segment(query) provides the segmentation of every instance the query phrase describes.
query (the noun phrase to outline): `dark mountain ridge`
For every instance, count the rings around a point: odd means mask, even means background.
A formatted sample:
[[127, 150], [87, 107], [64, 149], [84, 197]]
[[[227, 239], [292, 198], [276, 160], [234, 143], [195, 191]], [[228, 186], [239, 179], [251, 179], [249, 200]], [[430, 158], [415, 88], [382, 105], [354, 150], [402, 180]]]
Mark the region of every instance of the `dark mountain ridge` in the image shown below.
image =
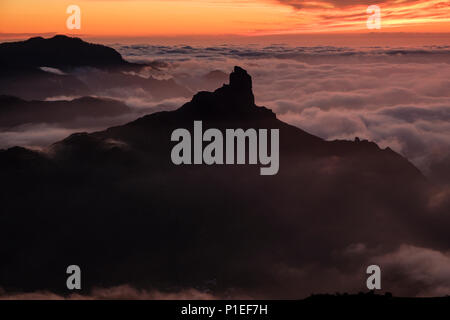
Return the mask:
[[42, 100], [49, 97], [62, 96], [85, 96], [89, 95], [106, 96], [121, 98], [128, 93], [132, 94], [133, 90], [146, 92], [156, 99], [162, 99], [174, 97], [190, 97], [192, 92], [172, 79], [161, 80], [151, 77], [145, 78], [135, 74], [144, 68], [153, 68], [152, 64], [139, 64], [126, 61], [115, 49], [103, 45], [86, 42], [79, 38], [58, 35], [47, 39], [40, 37], [31, 38], [24, 41], [0, 43], [0, 94], [16, 96], [28, 100]]
[[4, 128], [13, 127], [25, 124], [48, 123], [69, 123], [78, 118], [85, 118], [94, 117], [98, 118], [119, 116], [130, 112], [130, 108], [121, 102], [111, 99], [88, 97], [84, 97], [66, 101], [27, 101], [13, 96], [0, 95], [0, 128]]
[[[76, 133], [54, 144], [43, 153], [17, 148], [0, 151], [0, 176], [3, 187], [0, 197], [3, 212], [0, 218], [0, 252], [0, 285], [11, 291], [46, 289], [65, 293], [65, 281], [61, 280], [68, 265], [76, 263], [83, 268], [83, 290], [126, 283], [137, 287], [170, 290], [194, 287], [225, 295], [236, 293], [265, 298], [298, 297], [321, 291], [353, 290], [365, 286], [365, 276], [360, 267], [370, 264], [372, 256], [392, 251], [402, 243], [443, 248], [450, 240], [445, 227], [445, 207], [430, 210], [428, 194], [431, 187], [421, 173], [408, 161], [389, 149], [382, 150], [374, 143], [366, 141], [325, 141], [279, 120], [271, 109], [255, 106], [250, 75], [236, 66], [229, 83], [213, 92], [200, 92], [178, 110], [151, 114], [124, 125], [93, 133]], [[194, 120], [202, 120], [204, 128], [280, 129], [280, 169], [277, 175], [260, 177], [258, 165], [174, 165], [169, 156], [174, 143], [170, 141], [171, 132], [178, 128], [192, 129]], [[350, 256], [343, 253], [350, 245], [362, 242], [367, 251], [359, 255]], [[356, 281], [340, 282], [336, 277], [362, 274]], [[405, 289], [414, 291], [405, 279]], [[385, 280], [384, 287], [396, 283]]]
[[34, 37], [24, 41], [0, 43], [0, 68], [49, 67], [57, 68], [63, 70], [69, 70], [76, 67], [97, 67], [95, 68], [136, 67], [140, 66], [125, 61], [119, 53], [115, 50], [106, 46], [88, 43], [78, 38], [74, 38], [61, 35], [57, 35], [51, 38]]

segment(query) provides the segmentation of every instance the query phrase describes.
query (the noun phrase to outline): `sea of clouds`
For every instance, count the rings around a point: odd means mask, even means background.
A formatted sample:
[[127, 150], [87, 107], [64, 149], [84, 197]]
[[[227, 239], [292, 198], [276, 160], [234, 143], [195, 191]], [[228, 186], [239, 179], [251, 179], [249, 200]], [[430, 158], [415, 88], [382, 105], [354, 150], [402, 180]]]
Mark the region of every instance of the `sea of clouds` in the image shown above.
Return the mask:
[[[235, 46], [225, 45], [210, 47], [138, 45], [117, 45], [113, 46], [129, 61], [150, 63], [151, 67], [145, 68], [140, 75], [160, 79], [172, 79], [195, 94], [199, 90], [211, 90], [227, 81], [227, 76], [236, 64], [244, 68], [253, 76], [253, 87], [257, 104], [273, 109], [279, 118], [325, 139], [353, 139], [357, 137], [374, 141], [382, 147], [390, 147], [405, 156], [435, 181], [447, 185], [437, 189], [428, 204], [431, 208], [443, 206], [449, 201], [450, 187], [450, 46], [434, 46], [415, 48], [370, 47], [362, 48], [338, 47], [294, 47], [281, 44], [263, 47], [258, 45]], [[338, 291], [351, 290], [356, 291], [365, 280], [365, 271], [362, 267], [372, 263], [383, 264], [384, 279], [393, 285], [390, 289], [400, 295], [425, 296], [438, 296], [448, 294], [450, 287], [450, 253], [445, 239], [438, 248], [404, 243], [399, 247], [376, 251], [363, 243], [354, 243], [335, 255], [342, 258], [341, 265], [354, 261], [362, 268], [359, 273], [343, 271], [329, 264], [305, 265], [297, 268], [290, 265], [275, 265], [268, 268], [274, 277], [289, 285], [279, 289], [280, 295], [306, 296], [313, 292], [327, 292], [331, 282]], [[130, 120], [145, 113], [174, 109], [191, 99], [187, 97], [172, 97], [165, 99], [157, 99], [147, 92], [124, 90], [110, 97], [122, 100], [134, 110], [133, 114], [110, 120], [86, 119], [69, 127], [52, 127], [47, 124], [24, 126], [15, 133], [1, 133], [0, 144], [15, 141], [21, 145], [42, 145], [63, 138], [75, 131], [95, 131]], [[0, 299], [39, 299], [43, 298], [98, 299], [118, 298], [147, 299], [197, 299], [228, 298], [224, 296], [215, 296], [193, 289], [172, 293], [139, 290], [128, 285], [109, 288], [99, 288], [87, 296], [75, 295], [64, 297], [47, 292], [7, 294], [0, 289]], [[232, 297], [262, 298], [255, 292], [233, 292]], [[318, 287], [312, 272], [321, 275], [323, 286]], [[213, 71], [212, 86], [205, 82], [205, 76]], [[298, 283], [303, 285], [299, 292]], [[367, 257], [374, 257], [368, 262]]]
[[[0, 135], [0, 148], [7, 148], [15, 145], [42, 148], [64, 138], [74, 132], [85, 131], [92, 132], [131, 121], [146, 114], [163, 110], [174, 110], [190, 100], [190, 96], [201, 90], [211, 91], [227, 82], [228, 75], [236, 64], [245, 68], [253, 78], [253, 88], [257, 104], [274, 110], [280, 119], [328, 140], [339, 139], [366, 139], [376, 142], [381, 147], [389, 147], [403, 155], [412, 162], [425, 174], [436, 182], [450, 185], [450, 46], [441, 45], [414, 47], [391, 47], [297, 46], [282, 44], [263, 45], [255, 44], [227, 44], [208, 46], [131, 44], [111, 44], [129, 61], [150, 64], [136, 75], [146, 78], [151, 77], [160, 80], [173, 79], [189, 93], [184, 96], [176, 95], [158, 98], [150, 87], [146, 89], [120, 86], [99, 92], [93, 87], [94, 96], [121, 100], [131, 108], [131, 112], [120, 117], [100, 119], [79, 119], [69, 124], [27, 124], [18, 127], [3, 129]], [[92, 69], [88, 72], [79, 69], [73, 74], [88, 85], [96, 82], [96, 74]], [[50, 97], [45, 100], [70, 100], [78, 97]], [[47, 72], [58, 73], [57, 69], [50, 68]]]
[[357, 137], [374, 141], [382, 147], [388, 146], [405, 156], [429, 176], [440, 182], [450, 183], [450, 46], [431, 46], [402, 48], [384, 47], [334, 47], [330, 46], [298, 47], [280, 44], [267, 46], [252, 45], [240, 46], [221, 45], [208, 47], [140, 45], [118, 45], [114, 47], [128, 60], [139, 62], [157, 62], [158, 68], [146, 69], [147, 75], [163, 78], [173, 77], [177, 81], [194, 91], [198, 88], [197, 81], [207, 72], [218, 70], [228, 74], [234, 65], [244, 67], [252, 76], [256, 102], [274, 110], [279, 118], [325, 139], [353, 139]]

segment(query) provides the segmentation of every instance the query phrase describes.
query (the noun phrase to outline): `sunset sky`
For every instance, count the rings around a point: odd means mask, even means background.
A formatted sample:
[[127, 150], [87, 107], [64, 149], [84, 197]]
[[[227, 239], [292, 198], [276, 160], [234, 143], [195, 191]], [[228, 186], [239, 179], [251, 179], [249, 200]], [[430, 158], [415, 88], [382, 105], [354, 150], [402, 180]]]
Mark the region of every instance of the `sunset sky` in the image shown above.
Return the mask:
[[[112, 1], [106, 0], [0, 0], [0, 34], [41, 33], [74, 33], [82, 35], [116, 36], [137, 36], [210, 35], [221, 34], [256, 35], [325, 32], [368, 32], [366, 25], [367, 15], [366, 10], [369, 5], [376, 4], [381, 8], [381, 29], [376, 32], [450, 32], [450, 0], [433, 0], [427, 1], [405, 0], [383, 0], [376, 2], [369, 0], [194, 0], [190, 1], [174, 0], [116, 0]], [[77, 4], [81, 9], [81, 30], [70, 31], [66, 29], [67, 14], [65, 9], [72, 4]]]

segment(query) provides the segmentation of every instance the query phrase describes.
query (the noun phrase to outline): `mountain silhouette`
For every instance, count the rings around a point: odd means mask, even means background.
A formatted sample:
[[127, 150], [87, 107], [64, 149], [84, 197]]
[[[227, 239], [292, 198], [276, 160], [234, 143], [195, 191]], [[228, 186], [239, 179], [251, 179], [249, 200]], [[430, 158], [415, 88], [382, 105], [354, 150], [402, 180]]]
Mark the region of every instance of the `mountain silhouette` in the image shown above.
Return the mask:
[[43, 100], [49, 97], [62, 96], [80, 96], [94, 94], [85, 84], [74, 76], [69, 74], [55, 74], [44, 71], [36, 67], [22, 67], [0, 66], [0, 94], [14, 96], [29, 100]]
[[193, 93], [184, 86], [179, 84], [172, 79], [156, 79], [151, 76], [145, 77], [135, 74], [144, 68], [157, 68], [151, 64], [140, 64], [128, 62], [114, 49], [103, 45], [88, 43], [79, 38], [58, 35], [47, 39], [40, 37], [31, 38], [24, 41], [0, 43], [0, 95], [6, 95], [15, 96], [27, 100], [43, 100], [50, 97], [66, 96], [75, 97], [98, 95], [118, 98], [122, 98], [135, 92], [146, 93], [156, 100], [177, 97], [190, 97]]
[[79, 38], [74, 38], [61, 35], [57, 35], [47, 39], [40, 37], [31, 38], [25, 41], [11, 42], [0, 43], [0, 67], [7, 67], [11, 68], [20, 67], [52, 67], [64, 70], [79, 67], [113, 68], [118, 67], [127, 67], [138, 66], [125, 61], [119, 53], [112, 48], [103, 45], [87, 43]]
[[[172, 131], [178, 128], [192, 128], [194, 120], [203, 120], [203, 128], [217, 128], [222, 129], [231, 128], [280, 129], [280, 147], [286, 154], [328, 156], [356, 156], [365, 159], [364, 165], [372, 165], [383, 171], [389, 170], [415, 178], [423, 179], [422, 174], [413, 165], [389, 148], [382, 150], [374, 142], [354, 140], [356, 142], [344, 141], [325, 141], [298, 128], [287, 124], [277, 119], [275, 114], [269, 109], [255, 105], [252, 89], [252, 80], [246, 71], [239, 67], [235, 67], [234, 71], [230, 75], [230, 82], [213, 92], [199, 92], [188, 102], [175, 111], [155, 113], [145, 116], [123, 126], [110, 128], [102, 132], [87, 135], [88, 138], [98, 144], [109, 139], [115, 139], [123, 142], [141, 151], [145, 151], [154, 154], [170, 156], [169, 150], [174, 145], [166, 141]], [[52, 148], [64, 148], [65, 140], [55, 144]], [[164, 159], [160, 165], [165, 166], [170, 165], [171, 162]], [[75, 136], [84, 139], [77, 134], [69, 138], [72, 143]], [[382, 157], [385, 161], [379, 162]]]
[[17, 126], [25, 124], [40, 123], [69, 123], [78, 118], [85, 118], [94, 117], [98, 118], [105, 117], [112, 117], [122, 115], [130, 112], [130, 108], [121, 102], [110, 99], [103, 99], [91, 97], [85, 97], [67, 101], [26, 101], [22, 99], [10, 96], [0, 95], [0, 128], [4, 128]]
[[[0, 197], [2, 209], [0, 228], [0, 255], [5, 263], [0, 264], [0, 284], [7, 290], [52, 290], [65, 293], [64, 271], [68, 265], [77, 264], [83, 269], [83, 290], [126, 283], [137, 287], [167, 290], [198, 288], [221, 294], [234, 293], [267, 298], [296, 297], [355, 285], [340, 280], [341, 275], [361, 274], [360, 285], [365, 286], [364, 274], [360, 268], [369, 264], [373, 254], [382, 254], [404, 243], [441, 247], [449, 239], [441, 216], [434, 211], [434, 219], [429, 219], [427, 193], [432, 187], [420, 172], [408, 161], [390, 149], [380, 149], [375, 143], [363, 140], [347, 141], [326, 141], [279, 120], [270, 109], [255, 105], [250, 74], [236, 66], [228, 83], [213, 92], [200, 92], [177, 110], [153, 113], [121, 126], [94, 133], [76, 133], [40, 152], [17, 147], [0, 151], [0, 176], [3, 187]], [[171, 133], [178, 128], [185, 128], [192, 132], [195, 120], [201, 120], [204, 128], [280, 129], [280, 167], [277, 175], [260, 177], [258, 165], [173, 165], [169, 154], [175, 143], [170, 141]], [[352, 257], [346, 254], [347, 247], [362, 242], [368, 251]]]

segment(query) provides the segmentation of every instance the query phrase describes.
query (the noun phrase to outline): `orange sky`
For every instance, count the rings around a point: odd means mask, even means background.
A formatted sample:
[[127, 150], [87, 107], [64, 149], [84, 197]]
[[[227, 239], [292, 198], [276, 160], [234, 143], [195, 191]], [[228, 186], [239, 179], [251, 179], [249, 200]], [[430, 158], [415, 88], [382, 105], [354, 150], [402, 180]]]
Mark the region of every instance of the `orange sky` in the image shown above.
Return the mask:
[[[283, 34], [321, 32], [374, 32], [366, 28], [367, 15], [366, 10], [369, 4], [377, 4], [381, 7], [382, 29], [375, 32], [450, 32], [450, 0], [431, 0], [427, 1], [407, 0], [382, 0], [378, 2], [367, 0], [193, 0], [78, 0], [0, 0], [0, 33], [68, 33], [84, 35], [117, 36], [149, 36], [236, 34], [244, 35]], [[71, 4], [77, 4], [81, 9], [81, 30], [73, 32], [66, 29], [66, 8]]]

